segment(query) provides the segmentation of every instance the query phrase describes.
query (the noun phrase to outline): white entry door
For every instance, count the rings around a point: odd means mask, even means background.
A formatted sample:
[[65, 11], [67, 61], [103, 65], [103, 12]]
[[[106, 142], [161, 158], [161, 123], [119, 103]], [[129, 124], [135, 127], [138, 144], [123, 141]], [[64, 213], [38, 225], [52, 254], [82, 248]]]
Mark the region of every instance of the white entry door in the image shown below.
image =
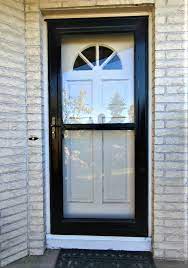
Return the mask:
[[63, 210], [65, 218], [107, 218], [132, 219], [135, 215], [135, 176], [134, 172], [135, 168], [135, 134], [133, 130], [126, 130], [122, 128], [123, 124], [134, 123], [134, 40], [133, 35], [128, 34], [123, 36], [116, 34], [110, 35], [94, 35], [85, 37], [80, 35], [72, 37], [64, 37], [62, 41], [62, 76], [63, 90], [62, 94], [63, 112], [63, 123], [65, 127], [63, 145]]

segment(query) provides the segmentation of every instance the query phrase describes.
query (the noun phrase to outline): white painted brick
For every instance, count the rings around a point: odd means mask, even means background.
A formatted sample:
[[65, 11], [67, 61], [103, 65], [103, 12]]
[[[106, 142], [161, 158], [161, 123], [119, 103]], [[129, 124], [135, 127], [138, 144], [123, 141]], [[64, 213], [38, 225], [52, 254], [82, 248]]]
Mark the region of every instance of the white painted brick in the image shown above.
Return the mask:
[[27, 229], [26, 225], [24, 228], [23, 226], [20, 228], [15, 229], [17, 230], [10, 230], [7, 232], [3, 234], [1, 234], [1, 243], [5, 242], [11, 239], [17, 238], [18, 236], [22, 236], [26, 234], [27, 233]]
[[167, 40], [170, 41], [174, 41], [181, 40], [179, 41], [184, 40], [185, 40], [186, 37], [184, 36], [186, 36], [185, 33], [181, 32], [177, 33], [168, 33], [167, 36]]
[[26, 195], [24, 196], [20, 196], [10, 200], [6, 199], [6, 200], [0, 202], [0, 209], [3, 209], [8, 208], [12, 206], [24, 203], [28, 202], [27, 201], [27, 197]]
[[[162, 60], [166, 59], [166, 52], [164, 51], [156, 51], [155, 54], [156, 60]], [[159, 36], [163, 34], [157, 34], [156, 37], [157, 38], [161, 37]], [[164, 41], [165, 40], [165, 36], [163, 36]], [[162, 39], [161, 41], [163, 41]]]
[[176, 249], [179, 250], [183, 250], [183, 243], [181, 242], [178, 243], [178, 241], [174, 242], [169, 242], [163, 241], [161, 242], [157, 242], [155, 243], [155, 247], [162, 249], [171, 250], [171, 249], [176, 250]]
[[17, 189], [19, 190], [15, 190], [3, 192], [1, 193], [0, 198], [1, 201], [6, 200], [10, 198], [14, 198], [20, 196], [26, 195], [27, 191], [26, 193], [26, 189]]
[[[173, 203], [161, 202], [158, 202], [154, 203], [154, 208], [157, 214], [157, 210], [160, 211], [173, 211], [175, 213], [177, 211], [179, 211], [183, 212], [185, 208], [185, 204], [183, 202], [182, 204], [180, 203], [176, 204], [178, 203], [175, 203], [171, 202]], [[177, 232], [178, 230], [178, 234], [181, 234], [184, 229], [183, 226], [180, 230], [179, 227], [176, 231]], [[166, 232], [170, 233], [175, 233], [175, 230], [173, 228], [167, 231]], [[156, 231], [160, 233], [160, 228], [157, 228]], [[169, 186], [172, 188], [176, 188], [176, 186], [173, 187]], [[164, 187], [164, 192], [166, 188], [167, 187]], [[174, 232], [172, 231], [174, 230]]]
[[14, 239], [7, 240], [1, 243], [1, 249], [4, 250], [10, 247], [18, 245], [21, 243], [25, 243], [27, 240], [27, 234], [24, 234], [18, 237], [12, 238]]
[[164, 69], [156, 69], [155, 72], [155, 77], [164, 77], [165, 76], [166, 70]]
[[44, 240], [41, 241], [37, 239], [38, 240], [33, 240], [35, 241], [31, 240], [30, 243], [30, 247], [35, 249], [36, 248], [42, 248], [44, 245]]
[[156, 234], [154, 234], [154, 238], [156, 242], [160, 242], [164, 241], [164, 235]]
[[[183, 86], [167, 86], [166, 89], [166, 93], [169, 94], [181, 94], [186, 93], [186, 88]], [[169, 73], [167, 74], [174, 76], [172, 77], [176, 76], [172, 74], [173, 72], [173, 71], [169, 71]], [[179, 76], [182, 76], [183, 74], [181, 71]], [[179, 73], [179, 71], [176, 72]], [[180, 105], [183, 106], [185, 105]]]
[[164, 253], [165, 251], [161, 249], [155, 248], [154, 251], [154, 258], [157, 258], [155, 259], [160, 258], [164, 258]]
[[184, 250], [180, 250], [174, 249], [176, 250], [171, 250], [167, 249], [169, 250], [165, 250], [165, 259], [176, 260], [183, 260], [185, 259], [185, 255]]
[[28, 255], [28, 250], [26, 249], [24, 250], [22, 250], [22, 251], [15, 254], [10, 255], [12, 256], [7, 257], [1, 261], [2, 266], [4, 266], [8, 264], [24, 257]]
[[42, 248], [31, 248], [30, 251], [30, 255], [43, 255], [44, 253], [44, 247]]
[[[173, 59], [175, 60], [169, 59], [171, 60], [167, 59], [169, 60], [165, 59], [167, 60], [160, 60], [156, 61], [156, 67], [159, 68], [178, 68], [180, 67], [181, 69], [182, 65], [182, 59]], [[187, 61], [183, 61], [186, 63], [184, 63], [184, 67], [187, 67], [188, 65]]]
[[[183, 50], [175, 50], [171, 51], [169, 50], [170, 51], [166, 51], [166, 58], [169, 59], [180, 59], [184, 60], [185, 56], [185, 51]], [[176, 68], [175, 67], [173, 71], [174, 71], [174, 72], [179, 70]], [[168, 69], [167, 71], [169, 71]], [[168, 75], [168, 72], [167, 73]]]
[[5, 217], [11, 215], [12, 215], [19, 212], [27, 211], [27, 204], [22, 204], [8, 208], [2, 209], [1, 212], [1, 217]]
[[[174, 153], [178, 152], [179, 153], [183, 153], [187, 151], [188, 149], [184, 147], [186, 146], [182, 145], [162, 145], [164, 146], [159, 145], [155, 145], [155, 148], [156, 152], [160, 152], [169, 153], [174, 152]], [[163, 164], [165, 167], [166, 162], [165, 164]]]
[[171, 121], [166, 122], [166, 127], [169, 128], [183, 128], [187, 125], [184, 125], [187, 123], [183, 120], [178, 120], [180, 121], [175, 120], [171, 120]]
[[183, 112], [178, 112], [180, 113], [174, 112], [156, 112], [155, 115], [155, 119], [158, 120], [182, 120], [186, 119], [186, 114]]
[[27, 129], [26, 118], [26, 111], [25, 64], [25, 44], [24, 33], [25, 29], [24, 20], [24, 4], [22, 0], [16, 1], [8, 0], [0, 2], [0, 103], [0, 120], [1, 124], [0, 131], [0, 192], [0, 210], [1, 218], [0, 223], [1, 227], [0, 236], [0, 266], [5, 265], [11, 262], [27, 255], [27, 218], [26, 163], [26, 147], [27, 143], [26, 136]]
[[182, 137], [167, 137], [165, 138], [166, 144], [186, 144], [187, 142], [187, 140], [185, 139], [180, 138]]
[[155, 111], [165, 111], [165, 109], [166, 105], [164, 104], [157, 104], [159, 103], [155, 104]]
[[174, 86], [179, 85], [184, 85], [185, 82], [183, 78], [179, 77], [173, 78], [175, 77], [162, 77], [164, 78], [159, 77], [161, 78], [156, 78], [155, 80], [156, 86], [166, 86], [170, 85], [171, 86], [176, 85]]
[[165, 41], [161, 42], [157, 42], [156, 45], [156, 50], [160, 51], [164, 51], [165, 49], [165, 51], [180, 50], [180, 51], [184, 49], [186, 49], [186, 43], [182, 41], [174, 42], [168, 41]]
[[181, 136], [179, 137], [185, 137], [185, 132], [181, 130], [183, 129], [177, 129], [175, 132], [173, 128], [171, 129], [163, 128], [165, 129], [156, 129], [155, 131], [155, 135], [158, 137], [164, 137], [166, 136], [177, 137]]
[[162, 219], [173, 219], [171, 220], [176, 219], [182, 219], [183, 221], [184, 217], [184, 213], [181, 211], [165, 211], [159, 210], [155, 212], [157, 216], [157, 218]]
[[165, 126], [165, 122], [162, 120], [156, 120], [155, 123], [155, 128], [157, 129], [161, 129], [162, 127], [162, 130]]
[[[181, 177], [184, 176], [180, 174], [182, 174], [182, 171], [178, 172], [180, 171], [166, 171], [166, 173], [171, 172], [171, 174], [166, 174], [166, 177], [163, 175], [162, 179], [161, 177], [156, 178], [156, 182], [158, 185], [167, 186], [182, 186], [186, 183], [184, 183], [184, 179]], [[174, 176], [173, 175], [172, 177], [173, 173], [175, 173]], [[179, 207], [179, 204], [178, 205]]]
[[165, 156], [166, 160], [177, 161], [181, 161], [179, 160], [183, 161], [186, 161], [186, 153], [168, 153], [170, 154], [166, 153]]
[[173, 202], [182, 203], [184, 200], [184, 196], [183, 196], [179, 194], [174, 195], [176, 194], [163, 194], [157, 195], [156, 193], [155, 198], [156, 202], [158, 200], [160, 200], [160, 202]]
[[[174, 94], [169, 95], [171, 94], [167, 95], [162, 96], [164, 95], [162, 95], [156, 96], [156, 102], [163, 103], [161, 102], [166, 103], [171, 103], [169, 102], [176, 103], [181, 102], [184, 106], [185, 99], [185, 95], [181, 94], [177, 95], [177, 94], [172, 95]], [[174, 79], [173, 84], [175, 84], [176, 83]], [[162, 80], [161, 83], [163, 83]]]
[[182, 181], [183, 179], [183, 177], [185, 172], [186, 171], [182, 170], [177, 171], [179, 170], [173, 171], [168, 170], [167, 172], [166, 170], [166, 177], [175, 178], [181, 178]]
[[21, 243], [18, 245], [12, 247], [8, 249], [2, 251], [1, 254], [1, 258], [3, 259], [10, 256], [22, 251], [27, 249], [27, 244], [28, 243], [25, 242]]
[[185, 163], [183, 162], [164, 161], [160, 162], [162, 161], [158, 161], [157, 163], [156, 161], [155, 168], [166, 169], [184, 169]]
[[6, 217], [2, 217], [4, 218], [1, 220], [0, 226], [6, 225], [11, 223], [14, 222], [15, 222], [27, 217], [27, 211], [23, 211], [20, 213], [16, 214], [16, 213], [12, 215]]
[[155, 137], [154, 142], [154, 144], [164, 144], [164, 138], [162, 137]]
[[155, 94], [158, 95], [166, 93], [165, 92], [165, 88], [162, 84], [162, 86], [158, 85], [155, 87]]
[[184, 194], [185, 190], [185, 188], [183, 187], [174, 187], [166, 186], [165, 188], [164, 186], [164, 191], [165, 193], [174, 194]]
[[179, 8], [180, 6], [184, 6], [185, 2], [185, 0], [168, 0], [167, 3], [167, 7], [172, 6], [175, 8]]

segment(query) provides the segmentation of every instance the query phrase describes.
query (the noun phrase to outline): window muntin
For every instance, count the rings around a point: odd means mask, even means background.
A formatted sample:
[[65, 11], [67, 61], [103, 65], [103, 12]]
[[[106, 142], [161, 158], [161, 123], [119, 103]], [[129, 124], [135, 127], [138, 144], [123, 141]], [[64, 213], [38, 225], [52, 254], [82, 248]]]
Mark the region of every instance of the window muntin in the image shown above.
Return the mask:
[[99, 45], [100, 46], [95, 45], [97, 46], [91, 46], [85, 49], [81, 52], [80, 51], [74, 63], [73, 69], [74, 71], [89, 70], [95, 69], [96, 65], [97, 66], [102, 69], [107, 70], [121, 70], [122, 66], [120, 58], [115, 51], [105, 46]]
[[[79, 48], [75, 45], [74, 50], [74, 54], [77, 55], [74, 59], [73, 69], [71, 70], [67, 68], [63, 73], [63, 122], [66, 124], [99, 124], [134, 123], [134, 72], [133, 68], [134, 62], [134, 51], [133, 47], [120, 49], [115, 46], [113, 48], [107, 45], [95, 44], [97, 45], [89, 45], [85, 48]], [[63, 59], [68, 63], [68, 55]], [[64, 68], [66, 66], [64, 62]]]

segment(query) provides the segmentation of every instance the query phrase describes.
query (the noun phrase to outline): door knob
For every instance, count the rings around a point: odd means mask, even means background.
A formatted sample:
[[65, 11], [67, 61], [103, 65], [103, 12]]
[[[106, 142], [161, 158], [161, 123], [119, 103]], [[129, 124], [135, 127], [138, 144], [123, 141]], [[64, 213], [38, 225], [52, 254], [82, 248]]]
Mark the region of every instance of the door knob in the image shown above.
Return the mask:
[[31, 136], [30, 135], [29, 140], [34, 141], [38, 140], [39, 138], [35, 136]]

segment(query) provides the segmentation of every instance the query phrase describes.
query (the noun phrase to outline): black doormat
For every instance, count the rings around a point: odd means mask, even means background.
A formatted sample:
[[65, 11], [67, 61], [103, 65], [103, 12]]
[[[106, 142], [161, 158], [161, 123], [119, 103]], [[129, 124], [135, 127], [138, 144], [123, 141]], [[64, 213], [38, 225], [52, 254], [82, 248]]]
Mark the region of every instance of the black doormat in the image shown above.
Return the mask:
[[151, 252], [132, 252], [124, 251], [102, 250], [89, 250], [69, 249], [62, 249], [59, 254], [56, 264], [55, 268], [155, 268], [155, 265], [152, 256]]

